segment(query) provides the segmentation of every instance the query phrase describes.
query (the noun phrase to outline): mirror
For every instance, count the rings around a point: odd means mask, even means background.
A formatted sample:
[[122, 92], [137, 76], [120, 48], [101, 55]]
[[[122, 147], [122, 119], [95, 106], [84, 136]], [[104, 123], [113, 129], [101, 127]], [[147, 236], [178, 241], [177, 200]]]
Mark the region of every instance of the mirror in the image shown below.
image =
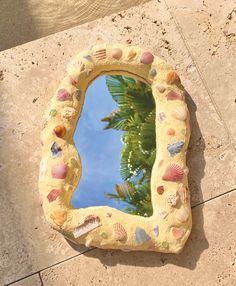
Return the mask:
[[152, 168], [156, 154], [155, 121], [155, 103], [152, 94], [151, 87], [145, 83], [130, 77], [118, 75], [106, 75], [99, 77], [91, 83], [87, 90], [81, 115], [74, 134], [74, 141], [82, 162], [82, 176], [72, 199], [72, 205], [76, 208], [84, 208], [92, 206], [111, 206], [127, 213], [143, 216], [151, 216], [153, 211], [151, 202], [150, 181]]

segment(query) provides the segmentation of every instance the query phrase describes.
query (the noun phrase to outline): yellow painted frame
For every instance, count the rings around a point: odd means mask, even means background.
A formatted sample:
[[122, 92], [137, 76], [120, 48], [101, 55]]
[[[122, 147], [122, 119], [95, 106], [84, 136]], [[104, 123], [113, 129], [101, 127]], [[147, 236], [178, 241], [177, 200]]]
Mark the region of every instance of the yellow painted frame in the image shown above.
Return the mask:
[[[42, 159], [40, 164], [39, 189], [43, 199], [43, 207], [46, 218], [50, 225], [75, 243], [102, 248], [128, 250], [145, 250], [161, 252], [180, 253], [191, 231], [192, 221], [187, 177], [188, 171], [186, 164], [186, 152], [190, 135], [189, 114], [185, 100], [185, 91], [176, 72], [162, 59], [148, 51], [136, 46], [127, 46], [119, 44], [101, 44], [80, 52], [68, 66], [67, 73], [45, 111], [41, 134], [42, 144]], [[73, 141], [73, 136], [83, 105], [85, 93], [89, 85], [94, 79], [103, 74], [124, 74], [143, 81], [151, 85], [153, 94], [156, 104], [156, 144], [157, 148], [156, 159], [152, 170], [151, 183], [151, 195], [154, 214], [150, 217], [144, 217], [127, 214], [110, 207], [94, 207], [75, 209], [71, 207], [71, 198], [80, 178], [82, 170], [80, 158]], [[52, 148], [56, 149], [56, 157], [52, 152]]]

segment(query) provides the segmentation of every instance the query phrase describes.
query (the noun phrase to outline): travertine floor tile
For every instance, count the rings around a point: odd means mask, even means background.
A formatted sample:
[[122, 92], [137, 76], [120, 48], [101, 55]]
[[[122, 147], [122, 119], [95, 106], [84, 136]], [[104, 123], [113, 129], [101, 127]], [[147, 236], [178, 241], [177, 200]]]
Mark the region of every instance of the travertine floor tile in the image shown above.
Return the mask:
[[146, 285], [170, 285], [199, 286], [234, 285], [236, 278], [236, 246], [235, 242], [236, 232], [234, 225], [234, 218], [236, 215], [236, 191], [206, 203], [205, 206], [199, 206], [193, 209], [194, 224], [192, 233], [183, 252], [179, 255], [171, 255], [165, 254], [136, 252], [124, 253], [117, 251], [92, 250], [86, 254], [46, 270], [41, 273], [42, 279], [45, 286], [76, 285]]
[[[129, 43], [142, 46], [162, 56], [177, 69], [187, 90], [190, 95], [188, 99], [193, 124], [193, 133], [189, 150], [188, 162], [190, 169], [189, 179], [193, 205], [225, 192], [235, 187], [235, 154], [230, 145], [227, 133], [202, 83], [180, 35], [165, 5], [156, 1], [152, 1], [144, 5], [68, 30], [4, 52], [0, 53], [1, 87], [1, 102], [0, 106], [1, 118], [0, 129], [2, 143], [0, 153], [1, 172], [0, 213], [0, 262], [3, 267], [0, 268], [0, 282], [9, 283], [58, 262], [78, 253], [70, 248], [62, 237], [52, 230], [45, 224], [37, 188], [38, 172], [40, 153], [39, 123], [44, 109], [65, 72], [66, 63], [80, 50], [97, 43], [107, 42], [114, 42]], [[83, 251], [84, 247], [78, 247], [79, 251]]]
[[38, 274], [36, 274], [31, 276], [27, 278], [26, 278], [14, 283], [10, 284], [12, 286], [43, 286], [43, 285], [40, 279]]
[[229, 1], [219, 0], [218, 1], [212, 0], [199, 1], [193, 0], [176, 1], [174, 0], [165, 0], [169, 6], [180, 27], [192, 54], [197, 64], [214, 102], [230, 133], [234, 145], [236, 148], [236, 83], [235, 79], [236, 75], [236, 66], [235, 62], [236, 54], [236, 0]]

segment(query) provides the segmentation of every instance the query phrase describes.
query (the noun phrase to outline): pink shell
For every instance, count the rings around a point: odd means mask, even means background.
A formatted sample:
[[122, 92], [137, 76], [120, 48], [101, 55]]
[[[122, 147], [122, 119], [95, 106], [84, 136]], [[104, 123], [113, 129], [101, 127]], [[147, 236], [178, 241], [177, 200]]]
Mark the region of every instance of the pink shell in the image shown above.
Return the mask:
[[182, 100], [182, 96], [174, 91], [172, 90], [170, 91], [166, 94], [167, 101], [168, 100]]
[[122, 50], [118, 48], [115, 48], [117, 49], [112, 50], [112, 58], [117, 59], [115, 60], [119, 60], [122, 56]]
[[141, 57], [140, 62], [144, 64], [151, 64], [153, 62], [154, 58], [154, 56], [149, 52], [144, 52]]
[[185, 230], [181, 228], [177, 228], [173, 227], [172, 229], [172, 233], [173, 235], [177, 240], [182, 238], [185, 233]]
[[123, 241], [127, 239], [127, 233], [125, 229], [120, 223], [117, 223], [113, 225], [116, 236], [116, 240], [119, 241]]
[[182, 180], [184, 173], [183, 168], [176, 164], [170, 164], [166, 169], [163, 175], [162, 179], [166, 181], [178, 182]]
[[49, 202], [55, 201], [59, 195], [60, 195], [62, 191], [59, 189], [52, 189], [48, 195], [47, 198]]
[[60, 89], [59, 91], [58, 89], [57, 96], [57, 100], [62, 101], [72, 100], [71, 99], [71, 94], [65, 89]]
[[181, 106], [178, 107], [173, 110], [172, 111], [172, 116], [177, 119], [183, 121], [185, 121], [187, 118], [187, 109], [185, 107]]
[[64, 164], [58, 164], [53, 166], [51, 171], [52, 177], [58, 179], [62, 179], [66, 178], [68, 171], [68, 166]]

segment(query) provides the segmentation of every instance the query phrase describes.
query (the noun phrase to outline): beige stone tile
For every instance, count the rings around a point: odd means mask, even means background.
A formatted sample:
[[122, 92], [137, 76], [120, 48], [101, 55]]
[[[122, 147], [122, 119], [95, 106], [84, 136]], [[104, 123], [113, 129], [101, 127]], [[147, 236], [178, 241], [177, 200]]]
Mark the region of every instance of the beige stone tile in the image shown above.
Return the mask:
[[[97, 43], [112, 42], [130, 43], [143, 46], [164, 58], [175, 67], [181, 76], [183, 83], [191, 96], [188, 100], [193, 124], [193, 133], [189, 150], [190, 184], [193, 205], [232, 189], [235, 185], [235, 154], [230, 146], [226, 131], [204, 87], [179, 33], [173, 21], [164, 4], [156, 1], [151, 1], [142, 6], [132, 8], [124, 12], [110, 16], [9, 50], [0, 53], [0, 68], [3, 72], [1, 79], [1, 102], [0, 106], [1, 118], [0, 128], [1, 138], [0, 161], [1, 165], [0, 198], [1, 203], [0, 216], [0, 264], [4, 267], [0, 267], [0, 277], [5, 283], [9, 283], [72, 256], [78, 253], [70, 248], [62, 237], [48, 227], [44, 220], [37, 188], [38, 168], [40, 157], [40, 147], [39, 124], [43, 111], [53, 92], [64, 75], [66, 63], [80, 50]], [[84, 247], [78, 247], [78, 251], [83, 251]]]
[[236, 68], [235, 62], [236, 54], [236, 0], [227, 1], [221, 0], [216, 1], [214, 0], [196, 1], [196, 0], [185, 1], [166, 0], [181, 30], [200, 71], [207, 87], [220, 115], [228, 129], [235, 148], [236, 144], [236, 80], [235, 82]]
[[0, 31], [1, 37], [0, 46], [0, 50], [2, 50], [28, 42], [48, 35], [54, 33], [103, 17], [129, 8], [138, 5], [148, 2], [148, 0], [117, 1], [107, 0], [100, 1], [98, 0], [73, 0], [67, 1], [29, 0], [21, 0], [19, 1], [11, 0], [1, 1], [0, 10]]
[[14, 283], [8, 285], [15, 286], [43, 286], [42, 281], [40, 279], [39, 275], [37, 274], [31, 276]]
[[41, 275], [44, 285], [49, 286], [72, 285], [115, 285], [176, 285], [197, 286], [234, 285], [236, 277], [236, 247], [235, 242], [236, 232], [233, 221], [236, 214], [236, 190], [228, 195], [224, 195], [205, 204], [197, 207], [193, 209], [193, 229], [190, 239], [182, 253], [178, 255], [138, 252], [123, 253], [119, 251], [106, 251], [97, 249], [48, 269], [42, 272]]

